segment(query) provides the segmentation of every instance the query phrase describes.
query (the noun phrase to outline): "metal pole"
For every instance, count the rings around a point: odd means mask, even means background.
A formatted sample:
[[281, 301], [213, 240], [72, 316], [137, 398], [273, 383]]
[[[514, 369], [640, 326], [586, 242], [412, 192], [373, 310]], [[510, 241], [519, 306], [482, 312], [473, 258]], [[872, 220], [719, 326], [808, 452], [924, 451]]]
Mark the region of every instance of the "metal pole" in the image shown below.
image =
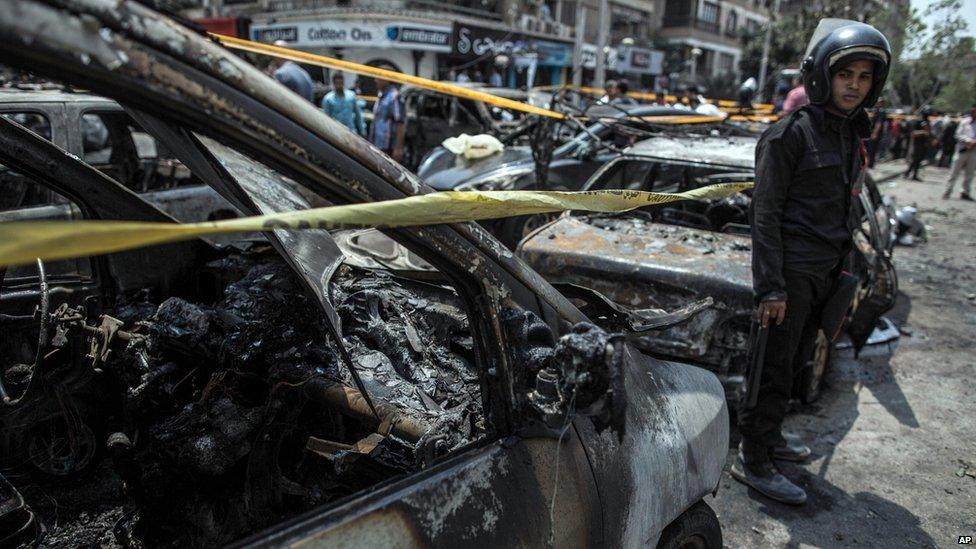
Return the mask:
[[582, 86], [583, 69], [583, 47], [585, 30], [586, 12], [584, 0], [576, 0], [575, 9], [575, 19], [576, 25], [574, 51], [574, 61], [573, 86]]
[[595, 71], [594, 86], [601, 88], [605, 85], [606, 57], [606, 49], [608, 45], [609, 7], [608, 0], [600, 0], [598, 24], [597, 57]]
[[774, 0], [773, 9], [770, 15], [764, 40], [762, 57], [760, 66], [759, 81], [760, 103], [766, 103], [768, 99], [766, 92], [766, 82], [769, 59], [769, 53], [771, 46], [771, 40], [773, 29], [773, 24], [778, 18], [780, 0]]

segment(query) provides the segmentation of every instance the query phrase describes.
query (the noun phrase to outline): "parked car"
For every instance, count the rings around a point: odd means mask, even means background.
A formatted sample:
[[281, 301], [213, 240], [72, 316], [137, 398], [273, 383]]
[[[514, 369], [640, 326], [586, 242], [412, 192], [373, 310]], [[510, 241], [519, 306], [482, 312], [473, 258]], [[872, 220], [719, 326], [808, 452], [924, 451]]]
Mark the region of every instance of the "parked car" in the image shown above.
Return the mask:
[[[125, 480], [127, 512], [113, 529], [123, 541], [133, 536], [147, 543], [260, 546], [310, 543], [372, 546], [403, 539], [414, 545], [641, 545], [722, 547], [720, 526], [702, 498], [717, 489], [728, 446], [728, 415], [719, 381], [706, 370], [653, 358], [601, 327], [474, 222], [383, 230], [385, 236], [438, 270], [419, 278], [407, 270], [359, 267], [346, 261], [329, 232], [274, 230], [264, 241], [221, 246], [198, 240], [10, 269], [0, 287], [3, 311], [2, 378], [12, 401], [33, 402], [55, 393], [64, 404], [61, 451], [72, 451], [80, 419], [106, 440], [114, 471]], [[114, 98], [194, 175], [247, 215], [306, 209], [309, 195], [336, 204], [369, 202], [433, 192], [416, 177], [270, 78], [211, 41], [137, 2], [56, 4], [37, 0], [13, 0], [0, 4], [0, 50], [6, 63]], [[13, 122], [0, 119], [0, 162], [72, 203], [76, 218], [172, 222], [168, 215], [114, 180]], [[59, 381], [77, 371], [89, 371], [104, 388], [98, 399], [115, 413], [90, 418]]]
[[[620, 150], [630, 145], [631, 135], [619, 130], [625, 118], [637, 124], [654, 117], [689, 116], [688, 112], [672, 108], [652, 105], [594, 105], [585, 112], [588, 126], [555, 147], [548, 169], [547, 190], [578, 190], [596, 170], [618, 155]], [[538, 188], [536, 180], [536, 164], [532, 153], [534, 144], [506, 146], [503, 151], [484, 158], [469, 160], [454, 154], [442, 147], [435, 148], [422, 162], [416, 174], [436, 190], [521, 190]], [[483, 223], [486, 227], [512, 250], [523, 237], [550, 219], [548, 215], [515, 217]], [[721, 127], [711, 123], [687, 125], [674, 129], [678, 131], [693, 131], [707, 133], [711, 131], [740, 131], [731, 127]]]
[[[621, 305], [636, 308], [672, 308], [710, 295], [715, 303], [690, 322], [632, 340], [637, 346], [656, 356], [695, 363], [716, 373], [725, 385], [730, 404], [735, 404], [746, 374], [751, 318], [754, 310], [748, 213], [751, 191], [722, 199], [651, 206], [620, 214], [569, 212], [523, 239], [516, 253], [551, 282], [576, 284], [593, 288]], [[756, 137], [661, 136], [642, 141], [605, 165], [583, 186], [584, 190], [621, 189], [665, 192], [679, 192], [710, 184], [753, 180]], [[883, 313], [893, 306], [898, 283], [890, 259], [891, 245], [886, 210], [877, 187], [869, 180], [859, 198], [865, 221], [863, 231], [856, 236], [856, 271], [863, 286], [847, 329], [858, 346], [862, 345]], [[810, 358], [795, 390], [806, 402], [816, 399], [831, 355], [831, 345], [821, 333], [814, 348], [802, 351]]]
[[[411, 170], [416, 170], [423, 159], [446, 139], [465, 133], [472, 135], [488, 133], [504, 138], [509, 133], [516, 130], [524, 118], [524, 114], [472, 100], [455, 97], [431, 90], [414, 86], [404, 86], [401, 91], [406, 113], [406, 125], [404, 158], [402, 164]], [[482, 84], [452, 82], [451, 84], [517, 101], [527, 101], [528, 93], [524, 90], [488, 87]]]
[[[100, 170], [183, 222], [202, 221], [238, 217], [238, 212], [231, 205], [192, 174], [168, 151], [161, 147], [115, 101], [86, 93], [68, 90], [32, 90], [0, 89], [0, 115], [15, 121]], [[0, 204], [7, 206], [60, 206], [51, 201], [49, 196], [24, 195], [26, 188], [19, 180], [19, 175], [5, 170], [0, 173]]]

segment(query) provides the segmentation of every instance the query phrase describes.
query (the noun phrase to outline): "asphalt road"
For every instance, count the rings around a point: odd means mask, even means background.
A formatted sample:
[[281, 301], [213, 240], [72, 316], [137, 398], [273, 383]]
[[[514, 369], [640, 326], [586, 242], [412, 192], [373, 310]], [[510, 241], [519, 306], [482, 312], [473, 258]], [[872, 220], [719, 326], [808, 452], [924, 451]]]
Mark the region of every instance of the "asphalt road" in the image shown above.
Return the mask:
[[[976, 203], [958, 200], [959, 182], [952, 200], [941, 200], [949, 170], [929, 167], [922, 169], [922, 183], [896, 178], [881, 185], [882, 193], [895, 197], [899, 205], [916, 205], [929, 230], [928, 242], [912, 247], [895, 247], [894, 259], [901, 283], [897, 306], [887, 316], [902, 329], [899, 341], [866, 348], [858, 359], [849, 350], [836, 352], [826, 391], [817, 403], [795, 410], [787, 420], [787, 429], [804, 437], [815, 454], [807, 464], [782, 466], [785, 474], [808, 490], [808, 503], [796, 508], [770, 501], [725, 474], [716, 498], [706, 498], [719, 515], [727, 547], [958, 546], [959, 536], [976, 536], [976, 390], [973, 383], [976, 365]], [[876, 179], [905, 170], [902, 160], [877, 165]]]

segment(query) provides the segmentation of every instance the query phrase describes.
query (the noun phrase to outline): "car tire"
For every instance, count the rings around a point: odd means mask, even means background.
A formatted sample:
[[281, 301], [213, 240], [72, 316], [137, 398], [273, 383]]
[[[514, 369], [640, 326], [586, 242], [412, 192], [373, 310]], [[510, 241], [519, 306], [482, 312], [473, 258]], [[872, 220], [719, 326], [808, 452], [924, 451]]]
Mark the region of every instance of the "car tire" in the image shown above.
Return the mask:
[[822, 332], [818, 332], [817, 340], [814, 346], [813, 355], [807, 366], [801, 371], [799, 383], [798, 395], [803, 404], [810, 404], [814, 402], [820, 397], [823, 387], [823, 379], [830, 365], [831, 359], [831, 344]]
[[499, 228], [498, 236], [500, 241], [511, 250], [515, 250], [523, 238], [540, 227], [553, 219], [554, 214], [537, 214], [533, 215], [512, 217], [503, 220]]
[[664, 529], [657, 546], [658, 549], [721, 549], [723, 546], [721, 526], [715, 513], [704, 501], [699, 501], [676, 519]]

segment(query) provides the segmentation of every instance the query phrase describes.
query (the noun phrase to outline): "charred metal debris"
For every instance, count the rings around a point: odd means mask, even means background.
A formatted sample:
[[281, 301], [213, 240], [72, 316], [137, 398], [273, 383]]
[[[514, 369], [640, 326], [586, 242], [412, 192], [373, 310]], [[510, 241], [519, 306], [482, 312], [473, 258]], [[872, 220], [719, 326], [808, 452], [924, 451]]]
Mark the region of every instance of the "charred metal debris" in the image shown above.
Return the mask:
[[[232, 541], [283, 519], [430, 465], [435, 459], [484, 438], [488, 430], [468, 320], [454, 291], [447, 287], [347, 265], [340, 265], [329, 286], [342, 323], [343, 341], [375, 405], [375, 414], [351, 380], [315, 306], [287, 265], [270, 254], [235, 255], [207, 264], [203, 271], [213, 288], [198, 298], [169, 297], [158, 303], [145, 291], [117, 305], [109, 315], [87, 320], [85, 310], [64, 305], [50, 313], [52, 338], [48, 357], [83, 346], [103, 400], [113, 402], [97, 431], [105, 433], [112, 468], [125, 485], [125, 498], [109, 509], [116, 514], [126, 511], [114, 529], [118, 543], [210, 545]], [[549, 328], [531, 313], [506, 308], [501, 321], [520, 334], [523, 383], [532, 390], [527, 399], [526, 433], [554, 436], [568, 424], [567, 402], [603, 427], [613, 426], [622, 437], [625, 415], [621, 339], [585, 322], [556, 343]], [[5, 376], [12, 393], [20, 394], [27, 389], [10, 371]], [[97, 444], [90, 428], [84, 436], [66, 436]]]

